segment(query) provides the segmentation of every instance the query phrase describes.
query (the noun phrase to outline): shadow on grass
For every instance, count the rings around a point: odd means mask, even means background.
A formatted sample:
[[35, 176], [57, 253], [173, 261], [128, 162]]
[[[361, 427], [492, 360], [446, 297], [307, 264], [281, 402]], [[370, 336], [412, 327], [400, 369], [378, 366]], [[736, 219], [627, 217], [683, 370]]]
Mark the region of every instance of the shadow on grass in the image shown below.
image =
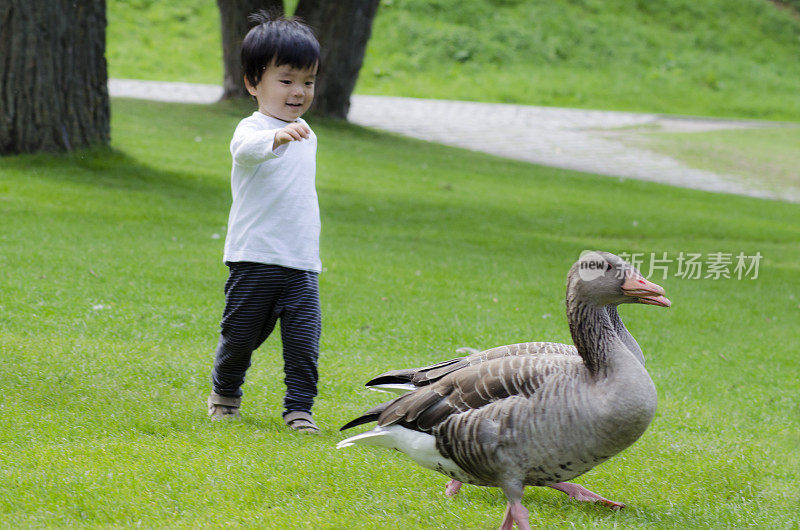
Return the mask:
[[54, 182], [66, 182], [118, 190], [155, 191], [184, 196], [188, 193], [205, 195], [210, 192], [215, 193], [225, 192], [226, 188], [224, 180], [217, 185], [199, 179], [188, 173], [161, 170], [142, 163], [125, 152], [108, 146], [100, 146], [65, 154], [28, 154], [0, 158], [0, 167], [5, 171], [10, 171]]

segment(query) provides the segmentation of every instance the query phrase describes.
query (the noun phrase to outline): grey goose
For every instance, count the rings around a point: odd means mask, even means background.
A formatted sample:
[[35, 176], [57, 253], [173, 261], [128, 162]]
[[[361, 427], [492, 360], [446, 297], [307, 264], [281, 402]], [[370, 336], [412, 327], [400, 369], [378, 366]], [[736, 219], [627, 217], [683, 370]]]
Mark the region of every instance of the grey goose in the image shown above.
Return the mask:
[[424, 384], [418, 376], [414, 390], [373, 408], [344, 426], [342, 430], [377, 420], [376, 428], [340, 441], [337, 449], [357, 444], [393, 448], [406, 454], [420, 465], [447, 475], [456, 487], [463, 483], [502, 488], [507, 498], [507, 507], [500, 529], [530, 528], [527, 509], [520, 503], [525, 485], [552, 487], [580, 500], [601, 501], [613, 507], [623, 506], [566, 481], [575, 478], [627, 448], [643, 434], [656, 412], [656, 390], [643, 364], [642, 351], [622, 325], [615, 307], [626, 302], [670, 307], [663, 288], [647, 280], [631, 265], [611, 253], [593, 252], [574, 263], [567, 276], [567, 317], [575, 349], [516, 345], [500, 347], [449, 362], [460, 366], [441, 374], [428, 369]]

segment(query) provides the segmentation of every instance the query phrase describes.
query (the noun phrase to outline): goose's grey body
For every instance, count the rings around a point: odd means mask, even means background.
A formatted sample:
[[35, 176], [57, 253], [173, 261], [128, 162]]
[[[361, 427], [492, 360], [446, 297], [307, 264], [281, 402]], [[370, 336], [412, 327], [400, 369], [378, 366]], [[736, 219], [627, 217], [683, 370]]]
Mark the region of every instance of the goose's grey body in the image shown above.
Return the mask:
[[[377, 428], [341, 441], [337, 448], [357, 444], [392, 447], [405, 453], [421, 465], [440, 472], [458, 481], [483, 486], [502, 487], [510, 503], [503, 524], [509, 529], [514, 522], [522, 528], [527, 527], [527, 512], [520, 502], [524, 486], [553, 486], [578, 476], [628, 447], [645, 432], [656, 410], [656, 389], [645, 369], [641, 349], [631, 347], [630, 339], [621, 333], [616, 304], [632, 301], [668, 306], [663, 289], [643, 279], [635, 269], [614, 255], [602, 254], [609, 265], [604, 281], [589, 283], [579, 276], [576, 262], [568, 277], [567, 313], [575, 348], [553, 343], [528, 343], [498, 347], [417, 373], [416, 389], [387, 403], [381, 404], [342, 428], [377, 420]], [[618, 281], [610, 277], [613, 271], [622, 274]]]
[[[455, 381], [444, 381], [436, 391], [441, 391], [453, 384], [453, 408], [459, 412], [451, 414], [431, 430], [440, 452], [455, 462], [464, 473], [450, 478], [468, 483], [485, 486], [497, 486], [501, 480], [510, 480], [521, 485], [542, 486], [567, 481], [584, 473], [627, 447], [640, 437], [653, 418], [656, 404], [655, 387], [639, 364], [631, 364], [601, 378], [588, 373], [578, 357], [532, 356], [510, 358], [484, 364], [475, 369], [475, 379], [502, 378], [500, 395], [510, 395], [475, 409], [457, 385], [471, 376], [466, 372]], [[504, 377], [503, 372], [514, 372], [518, 376]]]

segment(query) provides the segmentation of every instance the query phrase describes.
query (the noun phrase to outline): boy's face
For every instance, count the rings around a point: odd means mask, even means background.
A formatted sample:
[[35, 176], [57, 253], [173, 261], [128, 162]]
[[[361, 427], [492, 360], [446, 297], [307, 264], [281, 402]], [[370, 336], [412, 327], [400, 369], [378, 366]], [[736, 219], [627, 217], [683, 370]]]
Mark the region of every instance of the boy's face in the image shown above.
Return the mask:
[[314, 95], [314, 87], [318, 65], [308, 69], [298, 69], [286, 64], [276, 67], [273, 62], [264, 71], [259, 83], [254, 87], [245, 79], [245, 84], [249, 93], [257, 98], [260, 113], [289, 122], [294, 121], [305, 113], [311, 105]]

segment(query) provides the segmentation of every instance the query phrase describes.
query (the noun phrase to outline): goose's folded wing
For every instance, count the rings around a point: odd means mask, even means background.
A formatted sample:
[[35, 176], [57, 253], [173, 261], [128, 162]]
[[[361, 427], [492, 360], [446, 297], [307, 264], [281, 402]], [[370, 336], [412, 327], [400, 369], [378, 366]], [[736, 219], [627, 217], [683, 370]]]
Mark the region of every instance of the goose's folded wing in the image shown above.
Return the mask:
[[526, 398], [532, 397], [551, 375], [573, 369], [582, 362], [579, 356], [559, 354], [546, 355], [521, 355], [492, 359], [452, 372], [440, 380], [397, 398], [388, 404], [378, 417], [378, 425], [385, 426], [399, 424], [412, 429], [428, 432], [452, 415], [482, 408], [490, 404], [515, 396]]
[[528, 342], [495, 347], [470, 356], [468, 358], [472, 364], [476, 364], [497, 358], [506, 357], [532, 355], [547, 355], [551, 354], [572, 355], [577, 355], [577, 349], [572, 345], [560, 343], [548, 342]]
[[548, 342], [527, 342], [496, 347], [466, 356], [452, 359], [424, 367], [396, 370], [386, 372], [367, 382], [365, 386], [373, 386], [385, 384], [397, 384], [410, 383], [418, 387], [428, 385], [452, 373], [467, 367], [484, 363], [491, 360], [507, 357], [548, 354], [578, 355], [575, 347], [567, 344]]

